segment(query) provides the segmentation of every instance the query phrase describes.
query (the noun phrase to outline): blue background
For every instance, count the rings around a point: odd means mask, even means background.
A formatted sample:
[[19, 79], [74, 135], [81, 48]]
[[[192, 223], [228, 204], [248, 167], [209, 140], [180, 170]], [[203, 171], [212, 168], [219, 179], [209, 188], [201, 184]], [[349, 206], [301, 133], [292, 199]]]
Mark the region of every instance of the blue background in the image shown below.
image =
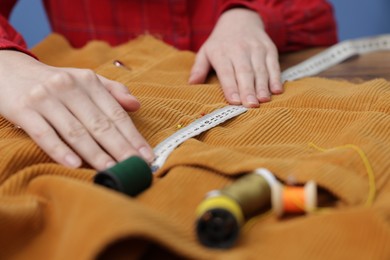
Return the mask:
[[[367, 36], [390, 33], [390, 0], [328, 0], [334, 5], [336, 17], [338, 24], [338, 31], [340, 40], [350, 39]], [[47, 19], [42, 6], [41, 1], [27, 0], [19, 0], [11, 16], [11, 23], [24, 35], [29, 47], [32, 47], [50, 33], [50, 28], [48, 24]]]

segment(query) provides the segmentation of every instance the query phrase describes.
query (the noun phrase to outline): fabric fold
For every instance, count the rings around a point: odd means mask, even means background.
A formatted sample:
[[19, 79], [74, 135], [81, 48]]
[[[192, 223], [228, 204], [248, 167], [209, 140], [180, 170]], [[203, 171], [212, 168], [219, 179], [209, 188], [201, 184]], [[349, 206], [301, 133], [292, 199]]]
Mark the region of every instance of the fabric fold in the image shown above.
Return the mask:
[[[0, 259], [95, 259], [101, 257], [119, 256], [133, 258], [153, 255], [153, 249], [162, 256], [174, 256], [185, 259], [255, 259], [261, 257], [267, 259], [322, 259], [337, 258], [360, 259], [387, 259], [390, 255], [389, 201], [390, 123], [390, 83], [382, 78], [358, 84], [320, 78], [307, 78], [285, 83], [285, 93], [273, 97], [272, 101], [264, 104], [184, 142], [171, 154], [163, 167], [156, 173], [152, 186], [134, 199], [92, 183], [95, 171], [85, 164], [81, 169], [70, 169], [52, 162], [21, 129], [17, 129], [5, 119], [0, 119], [0, 252]], [[151, 37], [143, 37], [114, 48], [94, 42], [78, 50], [70, 48], [60, 36], [52, 35], [46, 42], [33, 50], [43, 62], [70, 65], [93, 68], [96, 72], [125, 84], [143, 105], [139, 111], [129, 114], [140, 132], [153, 147], [176, 132], [178, 123], [187, 126], [203, 115], [227, 105], [216, 77], [212, 73], [205, 84], [190, 86], [186, 82], [195, 54], [176, 50]], [[241, 231], [237, 244], [229, 250], [212, 250], [198, 243], [194, 228], [196, 221], [195, 210], [208, 191], [221, 188], [258, 167], [267, 167], [282, 183], [293, 182], [301, 185], [312, 179], [327, 193], [336, 197], [337, 201], [333, 206], [322, 207], [310, 214], [278, 218], [273, 213], [260, 215]], [[372, 167], [373, 176], [367, 171], [363, 158], [349, 144], [358, 147]], [[53, 54], [55, 47], [49, 43], [61, 45], [63, 53], [60, 59]], [[113, 66], [113, 60], [119, 60], [131, 69]], [[367, 205], [366, 200], [371, 191], [375, 194], [373, 202]], [[375, 186], [369, 184], [372, 176]]]

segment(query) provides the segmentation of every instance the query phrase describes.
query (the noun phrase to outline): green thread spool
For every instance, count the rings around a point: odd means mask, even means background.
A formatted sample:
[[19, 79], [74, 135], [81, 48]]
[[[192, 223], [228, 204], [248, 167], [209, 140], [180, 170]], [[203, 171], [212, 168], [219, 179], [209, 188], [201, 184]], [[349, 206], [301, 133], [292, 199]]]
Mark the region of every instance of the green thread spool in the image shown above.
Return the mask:
[[126, 194], [130, 196], [135, 196], [143, 191], [149, 187], [152, 183], [153, 177], [151, 170], [149, 166], [144, 160], [137, 156], [133, 156], [123, 161], [118, 163], [112, 167], [97, 173], [94, 178], [94, 182], [101, 185], [109, 188]]
[[247, 218], [264, 208], [270, 207], [272, 199], [272, 190], [274, 186], [278, 185], [277, 181], [270, 171], [263, 168], [255, 169], [254, 173], [248, 174], [240, 178], [232, 184], [225, 187], [222, 190], [209, 192], [205, 200], [199, 205], [196, 212], [197, 218], [196, 227], [196, 231], [198, 239], [203, 245], [215, 248], [229, 248], [234, 245], [239, 236], [239, 231]]

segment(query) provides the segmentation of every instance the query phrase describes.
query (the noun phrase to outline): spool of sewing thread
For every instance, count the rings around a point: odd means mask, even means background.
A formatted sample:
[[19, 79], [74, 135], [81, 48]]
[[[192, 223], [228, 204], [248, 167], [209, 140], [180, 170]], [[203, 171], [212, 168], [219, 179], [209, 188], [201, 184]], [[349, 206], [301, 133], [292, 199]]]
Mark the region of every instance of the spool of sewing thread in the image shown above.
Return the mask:
[[205, 199], [199, 206], [196, 213], [198, 217], [196, 227], [197, 237], [202, 244], [209, 247], [218, 248], [229, 248], [234, 244], [238, 237], [240, 228], [244, 222], [244, 215], [238, 203], [230, 197], [222, 195], [219, 191], [214, 191], [212, 195]]
[[252, 173], [245, 175], [233, 183], [218, 191], [213, 191], [207, 194], [205, 199], [198, 207], [196, 213], [197, 217], [196, 230], [197, 236], [200, 242], [204, 245], [215, 248], [229, 248], [233, 246], [238, 238], [240, 229], [244, 223], [245, 219], [262, 209], [270, 206], [272, 194], [271, 190], [273, 186], [278, 185], [277, 181], [269, 170], [263, 168], [257, 169]]
[[290, 186], [278, 187], [275, 191], [274, 199], [273, 204], [273, 210], [278, 216], [282, 216], [288, 214], [302, 214], [311, 212], [315, 210], [317, 206], [317, 187], [315, 181], [309, 181], [303, 186]]
[[94, 178], [94, 182], [98, 184], [123, 193], [131, 196], [135, 196], [140, 193], [146, 189], [151, 185], [153, 177], [151, 170], [149, 166], [144, 160], [137, 156], [133, 156], [123, 161], [118, 163], [112, 167], [97, 173]]

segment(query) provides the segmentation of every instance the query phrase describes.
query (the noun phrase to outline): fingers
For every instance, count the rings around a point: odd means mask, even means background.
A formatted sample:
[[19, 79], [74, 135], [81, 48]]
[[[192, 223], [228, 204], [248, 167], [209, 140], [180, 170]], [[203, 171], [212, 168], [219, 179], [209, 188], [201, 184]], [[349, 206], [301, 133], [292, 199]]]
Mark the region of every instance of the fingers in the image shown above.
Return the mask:
[[205, 82], [208, 73], [211, 67], [204, 50], [202, 49], [197, 53], [196, 58], [193, 67], [192, 67], [189, 79], [189, 84], [201, 84]]
[[[37, 109], [40, 112], [39, 117], [31, 118], [38, 127], [31, 127], [25, 124], [23, 128], [40, 146], [44, 151], [56, 161], [71, 167], [78, 167], [82, 164], [80, 156], [92, 166], [98, 169], [103, 169], [116, 163], [95, 141], [91, 136], [88, 131], [61, 103], [56, 100], [44, 100]], [[55, 113], [49, 113], [49, 108], [54, 109]], [[60, 139], [57, 133], [62, 136], [65, 143]], [[68, 147], [71, 146], [73, 151]]]
[[75, 168], [80, 167], [82, 162], [79, 156], [62, 141], [59, 137], [56, 132], [39, 114], [33, 111], [29, 110], [20, 114], [21, 116], [19, 119], [19, 124], [23, 126], [24, 131], [55, 161], [69, 167]]
[[281, 73], [280, 66], [278, 60], [278, 54], [277, 50], [274, 48], [270, 51], [268, 57], [267, 55], [266, 62], [267, 66], [269, 75], [269, 88], [272, 94], [279, 94], [283, 93], [283, 86], [281, 80]]
[[269, 51], [265, 50], [264, 46], [259, 46], [255, 44], [251, 46], [246, 44], [245, 48], [241, 46], [234, 48], [234, 51], [225, 51], [221, 48], [210, 51], [208, 57], [217, 74], [227, 101], [231, 104], [236, 105], [242, 104], [248, 108], [258, 107], [260, 103], [271, 101], [271, 94], [279, 94], [283, 92], [282, 85], [280, 81], [280, 70], [276, 51]]
[[255, 77], [256, 75], [251, 62], [250, 57], [244, 52], [247, 55], [237, 55], [233, 57], [234, 63], [235, 74], [237, 81], [241, 100], [244, 106], [253, 108], [259, 106], [259, 101], [257, 97], [256, 90], [254, 87], [256, 79]]
[[220, 81], [225, 97], [230, 104], [236, 105], [240, 105], [241, 101], [238, 87], [233, 64], [229, 58], [221, 53], [215, 53], [216, 57], [211, 57], [211, 61], [214, 68]]
[[255, 76], [255, 80], [254, 85], [255, 83], [256, 98], [261, 102], [267, 102], [271, 100], [270, 82], [269, 81], [270, 78], [269, 75], [271, 72], [267, 65], [266, 60], [266, 55], [265, 51], [260, 48], [255, 48], [253, 51], [254, 55], [251, 58], [251, 62], [253, 69], [254, 74]]
[[[105, 93], [101, 93], [103, 94], [94, 96], [95, 102], [101, 102], [108, 101], [107, 106], [103, 106], [103, 111], [109, 116], [121, 133], [126, 139], [127, 141], [132, 143], [132, 144], [137, 150], [146, 160], [150, 162], [154, 159], [154, 155], [152, 149], [137, 130], [135, 126], [127, 113], [121, 108], [117, 104], [113, 99]], [[129, 93], [128, 89], [121, 84], [117, 82], [108, 80], [100, 76], [99, 78], [107, 88], [108, 85], [111, 95], [119, 102], [122, 107], [128, 111], [134, 112], [140, 108], [140, 103], [134, 96]], [[122, 87], [126, 88], [124, 91]]]
[[[263, 22], [258, 13], [250, 10], [239, 8], [233, 8], [223, 13], [220, 17], [212, 33], [202, 47], [197, 56], [192, 72], [202, 64], [210, 64], [215, 70], [222, 87], [225, 96], [228, 102], [235, 105], [242, 104], [247, 107], [258, 107], [260, 103], [270, 101], [273, 94], [278, 94], [284, 92], [280, 80], [280, 70], [278, 60], [278, 55], [276, 47], [265, 31]], [[205, 65], [203, 66], [202, 76], [205, 76], [204, 70], [210, 68]]]
[[[152, 150], [143, 137], [139, 134], [127, 113], [104, 88], [101, 87], [100, 81], [92, 71], [82, 71], [88, 75], [85, 75], [89, 82], [94, 82], [90, 86], [88, 96], [85, 92], [79, 91], [81, 88], [75, 88], [71, 91], [67, 91], [68, 95], [61, 95], [62, 101], [68, 108], [86, 127], [94, 139], [110, 154], [118, 161], [123, 160], [133, 155], [142, 155], [148, 161], [154, 160]], [[74, 91], [81, 92], [76, 95], [72, 92]], [[78, 106], [83, 109], [75, 109]]]
[[[129, 107], [136, 108], [140, 103], [119, 85], [107, 80], [108, 88], [111, 92], [107, 91], [100, 78], [90, 70], [71, 70], [70, 71], [58, 73], [51, 77], [43, 84], [34, 87], [26, 97], [25, 102], [33, 118], [21, 118], [19, 123], [32, 138], [56, 161], [72, 167], [80, 166], [82, 158], [96, 169], [104, 169], [133, 155], [138, 155], [150, 162], [154, 156], [151, 148], [135, 127], [128, 114], [110, 93], [116, 93], [117, 97], [124, 99], [128, 98]], [[33, 125], [29, 123], [32, 119], [36, 120]]]
[[110, 80], [102, 76], [98, 75], [97, 75], [99, 79], [104, 86], [126, 111], [133, 112], [137, 111], [140, 107], [140, 103], [139, 102], [129, 91], [127, 87], [120, 83], [119, 82]]

